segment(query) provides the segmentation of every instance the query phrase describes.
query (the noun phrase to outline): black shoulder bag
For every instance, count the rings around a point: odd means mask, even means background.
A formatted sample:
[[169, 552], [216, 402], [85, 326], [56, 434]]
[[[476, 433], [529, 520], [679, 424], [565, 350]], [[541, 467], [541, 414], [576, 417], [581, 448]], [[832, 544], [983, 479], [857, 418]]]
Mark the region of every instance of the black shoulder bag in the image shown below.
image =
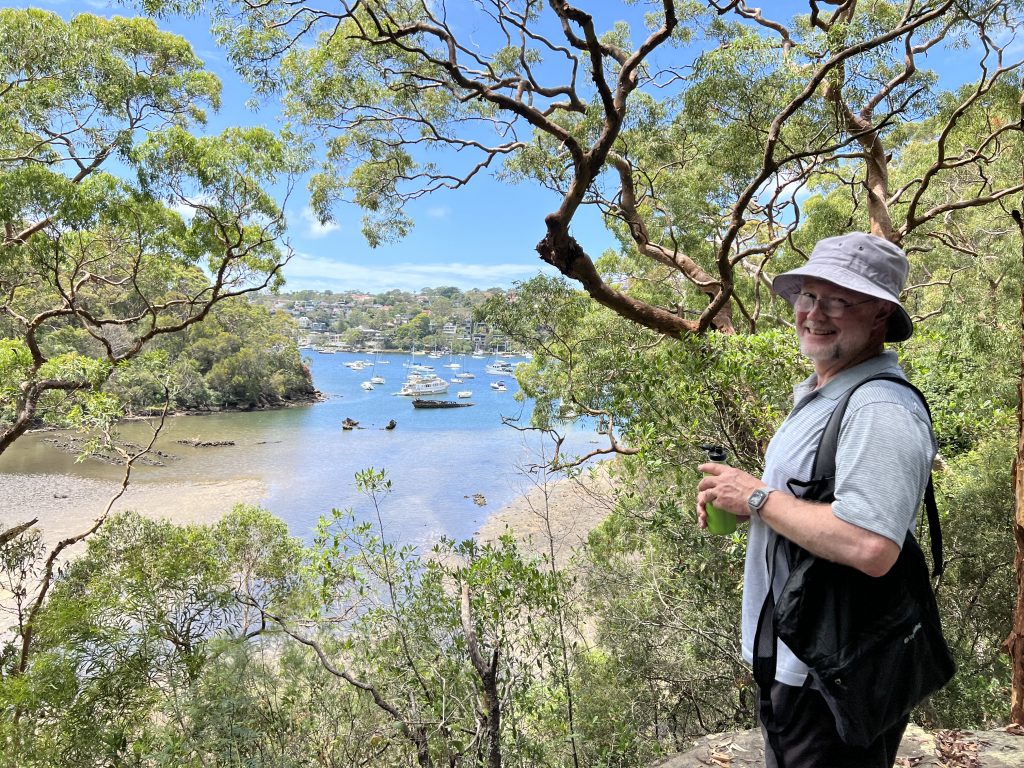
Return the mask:
[[[924, 555], [914, 536], [908, 532], [896, 564], [883, 576], [874, 578], [850, 567], [819, 558], [780, 536], [769, 538], [769, 589], [760, 616], [755, 642], [754, 676], [761, 689], [762, 704], [771, 711], [770, 691], [776, 675], [777, 638], [781, 638], [799, 659], [810, 668], [808, 683], [821, 692], [834, 716], [840, 738], [852, 746], [868, 746], [952, 678], [956, 668], [945, 641]], [[818, 447], [810, 482], [790, 482], [806, 489], [801, 498], [824, 502], [834, 501], [835, 459], [842, 417], [853, 391], [868, 381], [889, 380], [911, 388], [927, 404], [922, 394], [905, 379], [881, 374], [858, 383], [843, 396], [830, 417]], [[942, 573], [942, 540], [932, 481], [929, 475], [925, 496], [935, 576]], [[776, 601], [771, 587], [776, 553], [780, 549], [788, 559], [791, 573]]]

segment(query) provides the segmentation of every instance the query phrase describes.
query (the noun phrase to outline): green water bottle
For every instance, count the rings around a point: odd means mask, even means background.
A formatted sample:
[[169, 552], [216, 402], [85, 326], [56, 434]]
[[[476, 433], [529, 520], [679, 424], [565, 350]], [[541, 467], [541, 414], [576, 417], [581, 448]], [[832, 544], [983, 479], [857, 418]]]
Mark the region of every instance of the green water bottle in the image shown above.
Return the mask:
[[[706, 503], [705, 508], [707, 519], [707, 531], [712, 534], [727, 535], [733, 533], [737, 526], [737, 519], [735, 515], [720, 509], [710, 503]], [[725, 463], [727, 454], [725, 448], [718, 446], [705, 445], [700, 447], [707, 453], [708, 462]]]

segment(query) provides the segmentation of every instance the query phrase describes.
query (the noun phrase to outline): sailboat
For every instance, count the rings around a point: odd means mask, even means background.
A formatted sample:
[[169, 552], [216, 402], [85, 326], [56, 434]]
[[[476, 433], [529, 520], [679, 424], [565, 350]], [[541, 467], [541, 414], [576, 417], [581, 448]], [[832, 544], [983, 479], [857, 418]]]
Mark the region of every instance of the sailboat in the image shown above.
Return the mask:
[[381, 384], [385, 384], [386, 382], [385, 378], [379, 374], [374, 373], [376, 365], [379, 361], [379, 351], [374, 356], [371, 366], [371, 374], [370, 383], [374, 385]]

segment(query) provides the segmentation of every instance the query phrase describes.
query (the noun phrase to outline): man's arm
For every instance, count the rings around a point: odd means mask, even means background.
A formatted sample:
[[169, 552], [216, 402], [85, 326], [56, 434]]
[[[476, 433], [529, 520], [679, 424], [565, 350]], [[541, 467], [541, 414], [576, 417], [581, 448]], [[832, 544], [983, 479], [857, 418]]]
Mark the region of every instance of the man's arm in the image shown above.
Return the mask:
[[[799, 499], [783, 491], [775, 490], [768, 498], [760, 512], [762, 521], [782, 536], [820, 557], [855, 568], [874, 578], [883, 575], [894, 565], [899, 553], [899, 546], [888, 538], [837, 518], [833, 513], [831, 505]], [[747, 501], [754, 490], [767, 487], [761, 480], [739, 469], [718, 463], [708, 463], [697, 468], [706, 475], [698, 486], [698, 512], [702, 527], [706, 526], [705, 503], [710, 502], [720, 509], [741, 517], [749, 516]]]

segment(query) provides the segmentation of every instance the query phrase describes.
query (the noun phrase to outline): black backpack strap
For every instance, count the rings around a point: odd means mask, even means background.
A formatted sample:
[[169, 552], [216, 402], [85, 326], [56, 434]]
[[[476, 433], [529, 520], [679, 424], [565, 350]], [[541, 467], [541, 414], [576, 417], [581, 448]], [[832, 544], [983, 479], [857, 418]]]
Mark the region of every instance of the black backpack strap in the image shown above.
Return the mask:
[[[831, 496], [834, 492], [835, 478], [835, 463], [838, 444], [838, 438], [843, 416], [852, 395], [860, 386], [873, 381], [891, 381], [912, 390], [921, 401], [931, 422], [931, 415], [926, 398], [915, 386], [905, 379], [892, 374], [879, 374], [867, 378], [854, 385], [841, 397], [827, 423], [818, 447], [812, 471], [812, 479], [807, 483], [794, 483], [795, 485], [808, 486], [822, 490]], [[937, 578], [942, 575], [944, 568], [942, 534], [935, 497], [932, 476], [930, 471], [923, 500], [926, 509], [933, 564], [933, 577]]]

